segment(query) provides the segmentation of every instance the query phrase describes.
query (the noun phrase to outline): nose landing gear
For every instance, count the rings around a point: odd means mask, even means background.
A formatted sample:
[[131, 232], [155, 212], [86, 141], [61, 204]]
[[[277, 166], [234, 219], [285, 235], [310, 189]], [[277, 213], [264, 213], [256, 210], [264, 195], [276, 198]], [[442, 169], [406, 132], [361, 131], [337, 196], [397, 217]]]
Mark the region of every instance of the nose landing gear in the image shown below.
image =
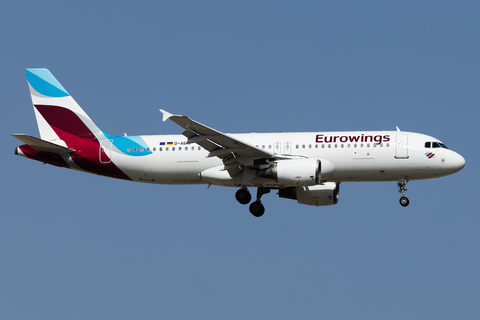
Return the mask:
[[406, 186], [409, 181], [410, 180], [403, 179], [398, 180], [398, 181], [397, 185], [399, 189], [398, 191], [401, 195], [401, 197], [399, 201], [402, 206], [405, 207], [409, 205], [409, 200], [405, 195], [405, 191], [407, 191]]

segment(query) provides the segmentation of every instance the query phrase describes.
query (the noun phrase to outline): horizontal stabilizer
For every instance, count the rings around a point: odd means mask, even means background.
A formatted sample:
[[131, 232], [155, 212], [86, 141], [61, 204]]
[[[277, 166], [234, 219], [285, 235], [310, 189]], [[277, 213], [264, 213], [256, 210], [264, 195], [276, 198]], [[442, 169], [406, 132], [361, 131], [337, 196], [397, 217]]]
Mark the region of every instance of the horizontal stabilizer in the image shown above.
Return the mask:
[[38, 151], [56, 153], [70, 153], [75, 151], [75, 150], [55, 144], [55, 143], [50, 142], [24, 134], [13, 134], [11, 135]]

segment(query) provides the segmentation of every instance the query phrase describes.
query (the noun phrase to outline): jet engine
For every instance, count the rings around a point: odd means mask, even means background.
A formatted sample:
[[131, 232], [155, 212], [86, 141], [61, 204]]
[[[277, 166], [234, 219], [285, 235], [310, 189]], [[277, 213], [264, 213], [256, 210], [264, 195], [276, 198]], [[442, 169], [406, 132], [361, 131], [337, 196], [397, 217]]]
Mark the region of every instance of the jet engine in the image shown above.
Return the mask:
[[313, 186], [319, 184], [322, 179], [327, 178], [332, 175], [334, 171], [334, 167], [333, 163], [325, 159], [293, 159], [291, 160], [279, 160], [273, 163], [269, 168], [260, 170], [258, 173], [259, 177], [270, 179], [273, 179], [287, 186]]
[[321, 206], [334, 205], [338, 203], [339, 193], [339, 183], [333, 182], [327, 182], [322, 184], [313, 186], [303, 186], [284, 188], [279, 190], [279, 197], [283, 198], [287, 198], [297, 200], [298, 203], [303, 204], [314, 206]]

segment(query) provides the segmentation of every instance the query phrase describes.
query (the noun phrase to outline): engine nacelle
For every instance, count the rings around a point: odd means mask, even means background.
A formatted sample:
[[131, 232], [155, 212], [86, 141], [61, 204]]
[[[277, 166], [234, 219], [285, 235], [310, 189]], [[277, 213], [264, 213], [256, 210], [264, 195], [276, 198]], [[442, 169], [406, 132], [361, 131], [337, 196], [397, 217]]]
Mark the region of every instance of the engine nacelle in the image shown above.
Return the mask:
[[258, 171], [259, 176], [263, 178], [274, 179], [285, 185], [298, 186], [313, 186], [319, 184], [321, 180], [330, 177], [334, 172], [334, 167], [333, 163], [325, 159], [294, 159], [290, 160], [280, 160], [273, 163], [271, 167]]
[[339, 183], [333, 182], [328, 182], [319, 185], [311, 186], [303, 186], [284, 188], [279, 190], [279, 197], [292, 199], [297, 200], [298, 203], [303, 204], [314, 206], [321, 206], [334, 205], [338, 203], [339, 195]]

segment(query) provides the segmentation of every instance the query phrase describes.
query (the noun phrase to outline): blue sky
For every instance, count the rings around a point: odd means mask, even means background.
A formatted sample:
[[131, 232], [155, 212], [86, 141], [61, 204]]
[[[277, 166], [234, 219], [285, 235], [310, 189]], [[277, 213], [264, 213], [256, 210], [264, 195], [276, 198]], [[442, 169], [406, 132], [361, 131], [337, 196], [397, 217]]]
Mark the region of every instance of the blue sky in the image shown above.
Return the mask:
[[[0, 317], [6, 319], [201, 319], [295, 319], [476, 319], [479, 313], [480, 281], [478, 191], [480, 151], [475, 145], [478, 128], [480, 92], [479, 3], [472, 1], [405, 1], [398, 3], [379, 1], [282, 1], [134, 1], [83, 1], [78, 3], [5, 1], [0, 12], [3, 67], [0, 86], [4, 116], [0, 118], [3, 172], [0, 235]], [[50, 166], [14, 156], [14, 148], [20, 144], [10, 133], [38, 134], [24, 72], [29, 67], [47, 67], [103, 131], [113, 134], [179, 134], [183, 130], [171, 122], [163, 122], [159, 108], [185, 115], [223, 132], [266, 132], [350, 130], [405, 130], [433, 135], [466, 158], [466, 166], [460, 173], [439, 179], [409, 182], [407, 195], [412, 203], [405, 209], [399, 205], [396, 183], [342, 183], [339, 204], [331, 207], [310, 207], [276, 196], [275, 192], [262, 197], [267, 213], [258, 220], [234, 199], [234, 189], [217, 187], [145, 185], [95, 176]]]

